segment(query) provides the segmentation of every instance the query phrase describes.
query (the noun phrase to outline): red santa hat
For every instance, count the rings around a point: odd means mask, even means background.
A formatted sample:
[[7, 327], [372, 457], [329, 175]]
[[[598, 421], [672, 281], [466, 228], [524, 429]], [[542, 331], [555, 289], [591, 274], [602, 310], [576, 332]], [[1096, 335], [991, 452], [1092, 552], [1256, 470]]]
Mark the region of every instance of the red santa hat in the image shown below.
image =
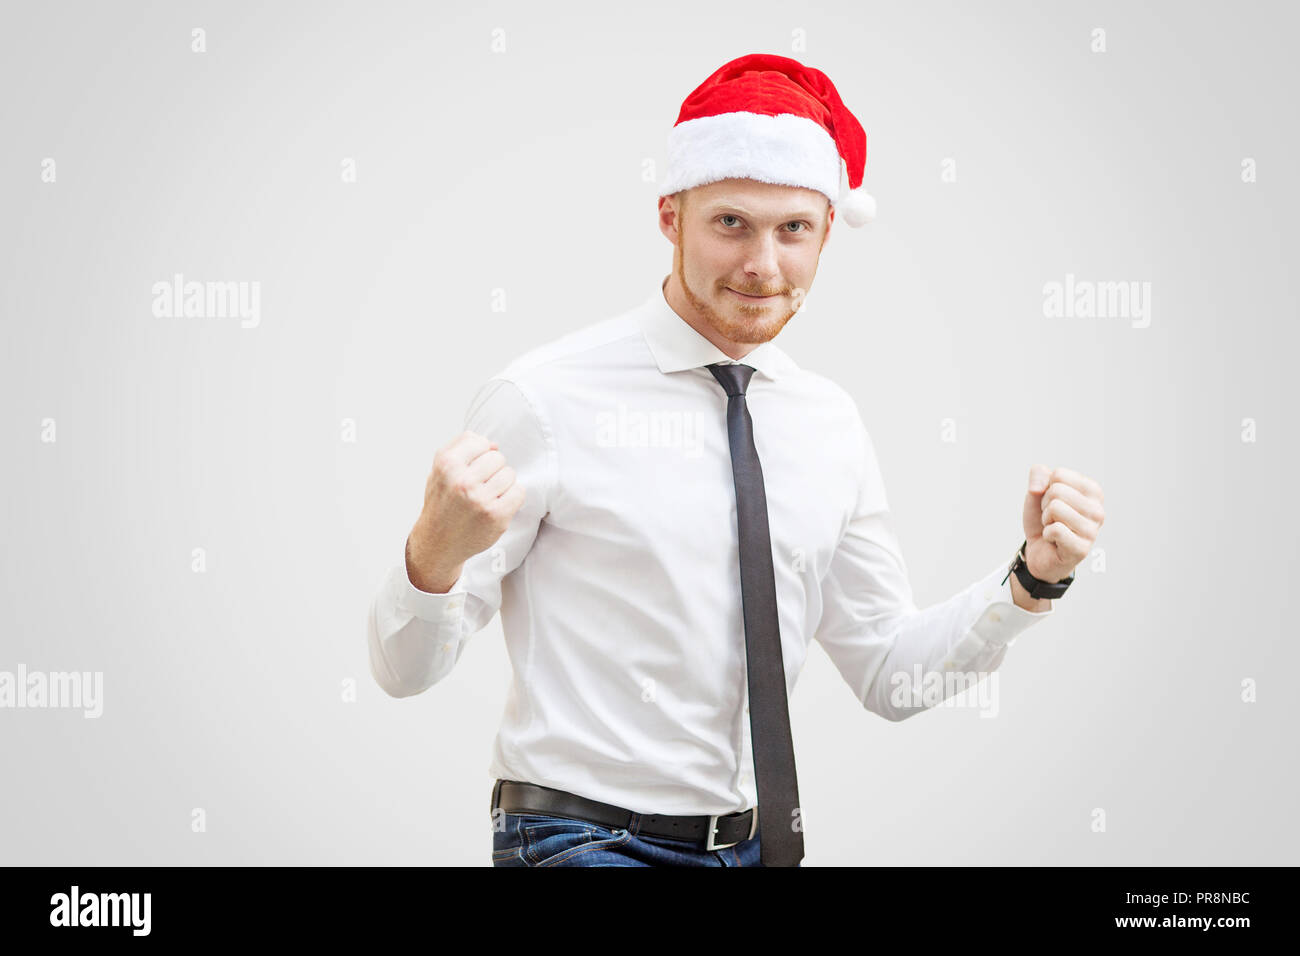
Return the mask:
[[[668, 138], [668, 172], [658, 194], [662, 196], [728, 178], [747, 178], [775, 184], [803, 187], [824, 193], [847, 225], [858, 227], [875, 219], [875, 200], [862, 189], [866, 156], [866, 135], [859, 121], [844, 105], [828, 76], [783, 55], [750, 54], [731, 61], [717, 70], [686, 98]], [[848, 190], [841, 190], [841, 159], [847, 171]]]

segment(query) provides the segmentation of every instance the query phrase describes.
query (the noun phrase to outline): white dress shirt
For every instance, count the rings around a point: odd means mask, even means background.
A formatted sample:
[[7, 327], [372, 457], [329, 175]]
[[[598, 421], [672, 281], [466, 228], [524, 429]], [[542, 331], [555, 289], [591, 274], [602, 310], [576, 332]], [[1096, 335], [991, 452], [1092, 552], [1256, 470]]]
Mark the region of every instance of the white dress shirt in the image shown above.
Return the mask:
[[[733, 361], [684, 321], [667, 303], [661, 282], [642, 306], [575, 331], [519, 357], [483, 385], [470, 405], [464, 428], [494, 440], [526, 490], [526, 501], [496, 545], [468, 560], [448, 594], [420, 592], [408, 579], [403, 552], [372, 603], [368, 651], [374, 679], [392, 697], [414, 696], [449, 675], [469, 639], [499, 611], [513, 676], [489, 768], [491, 776], [558, 788], [641, 813], [722, 814], [755, 806], [734, 486], [726, 417], [727, 396], [705, 365]], [[813, 638], [819, 641], [859, 702], [887, 719], [902, 720], [925, 706], [890, 702], [892, 673], [994, 671], [1013, 637], [1053, 611], [1031, 613], [1015, 605], [1005, 574], [1016, 542], [997, 548], [995, 566], [948, 601], [918, 610], [892, 524], [874, 447], [851, 396], [834, 382], [801, 368], [770, 340], [740, 360], [755, 368], [746, 397], [765, 481], [787, 693], [792, 692]]]

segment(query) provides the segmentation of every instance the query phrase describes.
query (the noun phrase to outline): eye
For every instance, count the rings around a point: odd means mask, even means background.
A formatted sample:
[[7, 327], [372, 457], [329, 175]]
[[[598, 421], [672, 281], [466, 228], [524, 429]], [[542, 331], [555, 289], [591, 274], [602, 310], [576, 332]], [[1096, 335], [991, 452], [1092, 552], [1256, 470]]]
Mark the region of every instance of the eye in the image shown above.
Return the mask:
[[803, 226], [804, 228], [795, 232], [804, 232], [808, 231], [808, 224], [802, 221], [792, 221], [786, 225], [796, 225]]
[[[720, 222], [724, 220], [730, 219], [734, 219], [739, 221], [736, 216], [729, 214], [725, 214], [719, 217]], [[726, 225], [725, 221], [723, 224]]]

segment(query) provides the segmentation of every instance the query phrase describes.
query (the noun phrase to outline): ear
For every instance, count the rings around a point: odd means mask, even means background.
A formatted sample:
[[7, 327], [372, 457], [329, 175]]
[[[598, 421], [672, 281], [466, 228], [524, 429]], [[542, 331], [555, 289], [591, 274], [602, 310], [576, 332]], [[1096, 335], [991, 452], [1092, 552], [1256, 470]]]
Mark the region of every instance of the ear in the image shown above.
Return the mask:
[[657, 204], [658, 212], [658, 222], [661, 232], [676, 246], [679, 237], [678, 226], [678, 217], [680, 213], [674, 194], [659, 197]]

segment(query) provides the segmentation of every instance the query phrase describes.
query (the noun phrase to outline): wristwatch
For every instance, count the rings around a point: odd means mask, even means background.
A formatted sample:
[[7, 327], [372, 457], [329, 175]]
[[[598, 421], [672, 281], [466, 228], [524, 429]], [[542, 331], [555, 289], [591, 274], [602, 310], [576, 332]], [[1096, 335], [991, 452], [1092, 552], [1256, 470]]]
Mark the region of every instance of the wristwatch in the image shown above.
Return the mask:
[[1035, 599], [1054, 599], [1064, 594], [1075, 578], [1075, 572], [1071, 572], [1067, 577], [1057, 582], [1047, 582], [1032, 576], [1028, 570], [1023, 549], [1027, 546], [1027, 539], [1020, 547], [1002, 582], [1003, 584], [1013, 571], [1027, 593]]

